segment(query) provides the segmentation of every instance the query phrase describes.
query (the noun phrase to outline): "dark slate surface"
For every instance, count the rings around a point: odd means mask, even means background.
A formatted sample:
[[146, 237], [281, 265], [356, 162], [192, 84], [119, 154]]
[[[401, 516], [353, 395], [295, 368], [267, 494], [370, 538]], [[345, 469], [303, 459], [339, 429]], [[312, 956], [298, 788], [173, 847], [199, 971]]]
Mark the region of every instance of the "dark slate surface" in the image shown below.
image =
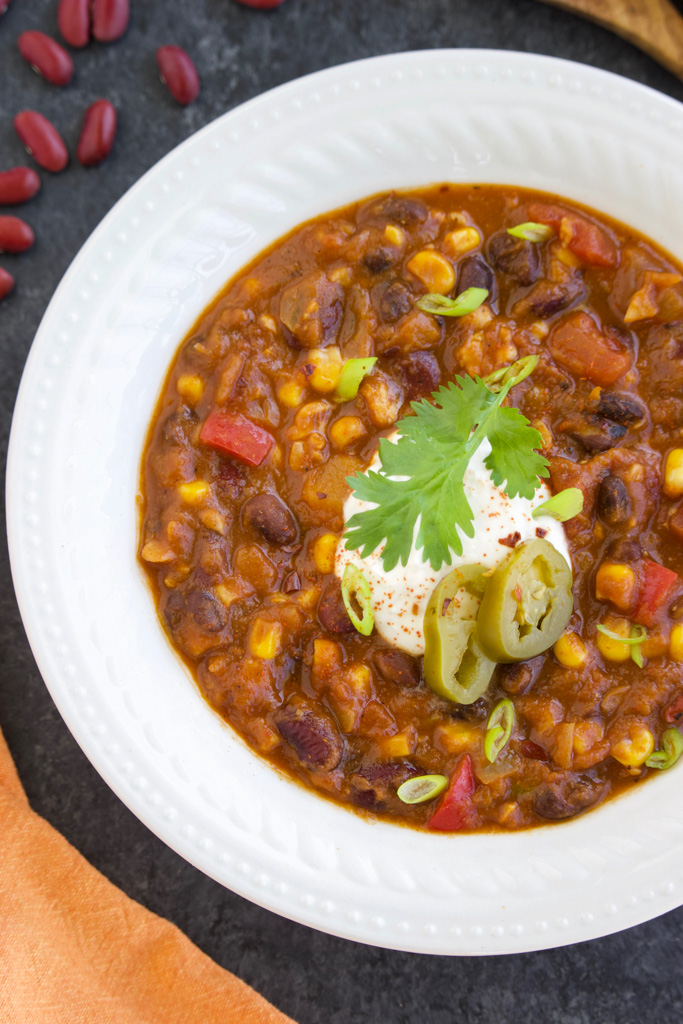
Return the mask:
[[[73, 149], [84, 107], [97, 97], [110, 97], [120, 112], [120, 128], [113, 157], [97, 171], [73, 166], [61, 176], [46, 175], [42, 193], [23, 211], [39, 237], [33, 252], [0, 260], [17, 278], [17, 292], [0, 306], [0, 423], [3, 469], [12, 409], [24, 362], [44, 309], [72, 258], [106, 212], [139, 176], [180, 141], [224, 111], [276, 85], [320, 68], [375, 54], [442, 46], [492, 47], [541, 52], [592, 64], [627, 76], [683, 100], [683, 85], [630, 45], [570, 15], [527, 0], [288, 0], [275, 12], [252, 11], [225, 0], [132, 0], [133, 16], [127, 38], [110, 47], [94, 45], [76, 56], [76, 78], [62, 91], [42, 82], [19, 57], [14, 40], [27, 27], [56, 32], [56, 0], [15, 0], [0, 22], [0, 168], [24, 162], [25, 155], [12, 130], [12, 116], [23, 107], [37, 107], [55, 120]], [[57, 713], [33, 661], [14, 599], [3, 532], [0, 568], [0, 720], [33, 807], [55, 825], [92, 863], [133, 898], [179, 925], [201, 948], [303, 1024], [377, 1022], [384, 1024], [512, 1024], [517, 1022], [549, 1024], [632, 1024], [676, 1018], [683, 1004], [683, 909], [619, 935], [564, 949], [520, 956], [454, 959], [387, 952], [323, 935], [257, 908], [200, 874], [152, 835], [111, 792], [80, 751]], [[169, 41], [185, 46], [195, 57], [204, 86], [199, 101], [188, 109], [178, 108], [156, 78], [154, 48]]]

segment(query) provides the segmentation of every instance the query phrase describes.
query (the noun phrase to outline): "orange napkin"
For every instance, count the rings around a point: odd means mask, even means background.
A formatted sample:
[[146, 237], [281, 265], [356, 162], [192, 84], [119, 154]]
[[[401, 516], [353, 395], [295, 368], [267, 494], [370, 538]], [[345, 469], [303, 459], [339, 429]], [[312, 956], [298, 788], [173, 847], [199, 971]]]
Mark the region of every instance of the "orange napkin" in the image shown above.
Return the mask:
[[275, 1009], [252, 989], [204, 955], [176, 927], [136, 904], [96, 871], [59, 833], [31, 810], [5, 742], [0, 731], [0, 1023], [5, 1024], [209, 1024], [292, 1024], [292, 1020]]

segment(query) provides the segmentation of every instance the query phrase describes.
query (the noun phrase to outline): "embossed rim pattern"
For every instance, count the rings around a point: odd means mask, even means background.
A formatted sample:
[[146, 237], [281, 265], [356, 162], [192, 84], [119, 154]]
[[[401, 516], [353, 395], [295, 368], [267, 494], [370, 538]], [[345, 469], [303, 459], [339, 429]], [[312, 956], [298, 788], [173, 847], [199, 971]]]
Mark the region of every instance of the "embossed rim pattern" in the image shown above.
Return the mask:
[[151, 410], [178, 340], [226, 280], [268, 243], [309, 216], [383, 189], [447, 180], [518, 183], [572, 196], [631, 224], [683, 257], [683, 114], [679, 104], [637, 84], [581, 65], [527, 54], [459, 50], [390, 55], [334, 68], [278, 88], [219, 118], [181, 145], [147, 173], [110, 212], [78, 254], [50, 303], [31, 349], [15, 410], [7, 470], [8, 529], [13, 576], [26, 630], [41, 672], [64, 719], [89, 759], [128, 807], [165, 842], [208, 875], [263, 907], [326, 932], [389, 948], [444, 954], [488, 954], [535, 950], [597, 937], [647, 920], [683, 903], [683, 810], [676, 771], [573, 822], [516, 835], [434, 836], [363, 820], [295, 785], [259, 760], [203, 703], [163, 636], [134, 555], [135, 494], [140, 452]]

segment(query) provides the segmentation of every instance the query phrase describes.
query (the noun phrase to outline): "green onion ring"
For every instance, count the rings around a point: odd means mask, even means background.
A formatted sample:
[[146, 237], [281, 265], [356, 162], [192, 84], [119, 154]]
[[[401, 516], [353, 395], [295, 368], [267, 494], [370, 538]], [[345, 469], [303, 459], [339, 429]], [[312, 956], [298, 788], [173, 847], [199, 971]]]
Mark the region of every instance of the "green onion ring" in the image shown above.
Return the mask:
[[645, 764], [649, 767], [665, 770], [671, 767], [676, 763], [683, 753], [683, 737], [675, 726], [666, 730], [662, 737], [662, 748], [654, 752], [646, 759]]
[[487, 723], [487, 729], [484, 741], [484, 752], [490, 763], [494, 763], [510, 739], [515, 720], [514, 707], [510, 699], [506, 698], [499, 701], [492, 710]]
[[[350, 620], [358, 632], [366, 636], [371, 635], [374, 625], [374, 614], [372, 610], [372, 595], [370, 587], [361, 570], [352, 564], [347, 564], [342, 578], [341, 589], [343, 602]], [[351, 603], [352, 597], [356, 600], [362, 611], [362, 618], [358, 617]]]
[[644, 626], [640, 625], [632, 627], [630, 637], [623, 637], [601, 624], [597, 624], [597, 630], [610, 639], [629, 645], [641, 645], [647, 637], [647, 630]]
[[579, 488], [571, 487], [559, 492], [532, 510], [533, 519], [543, 515], [547, 515], [561, 522], [565, 522], [579, 514], [583, 510], [584, 500], [583, 493]]
[[536, 222], [525, 222], [514, 227], [507, 229], [507, 233], [514, 237], [535, 243], [538, 243], [549, 240], [555, 233], [554, 229], [548, 225], [543, 224]]
[[461, 317], [473, 312], [480, 307], [489, 295], [488, 289], [471, 287], [461, 293], [454, 299], [435, 293], [431, 293], [422, 297], [416, 304], [421, 311], [435, 315]]
[[397, 790], [397, 795], [403, 803], [411, 805], [422, 803], [435, 798], [445, 790], [448, 784], [448, 780], [445, 776], [438, 774], [412, 777], [403, 783]]
[[349, 401], [356, 397], [362, 380], [372, 369], [377, 361], [377, 357], [369, 357], [367, 358], [355, 358], [349, 359], [344, 363], [335, 393], [336, 399], [341, 402]]

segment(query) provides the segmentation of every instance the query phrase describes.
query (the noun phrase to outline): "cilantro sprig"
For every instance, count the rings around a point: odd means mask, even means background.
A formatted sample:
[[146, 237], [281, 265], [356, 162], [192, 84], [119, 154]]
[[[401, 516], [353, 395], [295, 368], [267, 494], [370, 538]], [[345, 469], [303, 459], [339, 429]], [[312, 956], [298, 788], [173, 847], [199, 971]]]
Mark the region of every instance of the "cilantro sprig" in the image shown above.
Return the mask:
[[363, 559], [387, 541], [381, 556], [386, 572], [398, 563], [407, 564], [418, 519], [416, 546], [435, 570], [463, 550], [457, 527], [468, 537], [474, 537], [473, 514], [463, 487], [467, 465], [485, 437], [492, 447], [484, 461], [496, 486], [504, 488], [506, 495], [532, 498], [542, 478], [549, 475], [547, 460], [536, 450], [542, 447], [542, 436], [516, 408], [502, 405], [510, 390], [528, 376], [538, 364], [538, 356], [528, 356], [486, 378], [463, 376], [434, 392], [434, 404], [425, 400], [411, 403], [414, 414], [401, 420], [398, 440], [382, 439], [378, 448], [382, 468], [346, 478], [357, 498], [377, 506], [354, 514], [348, 521], [345, 536], [347, 550], [359, 548]]

